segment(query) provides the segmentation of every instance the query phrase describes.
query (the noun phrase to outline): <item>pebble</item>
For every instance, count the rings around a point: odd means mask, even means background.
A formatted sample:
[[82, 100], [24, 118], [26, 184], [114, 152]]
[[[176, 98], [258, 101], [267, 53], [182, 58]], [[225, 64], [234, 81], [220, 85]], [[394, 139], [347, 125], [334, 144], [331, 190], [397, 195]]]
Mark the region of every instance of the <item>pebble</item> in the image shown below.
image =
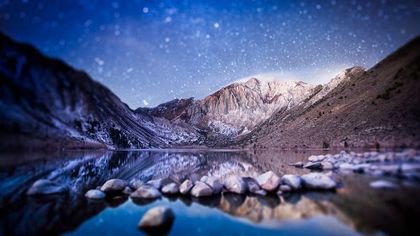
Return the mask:
[[224, 181], [224, 185], [227, 191], [232, 193], [241, 194], [245, 193], [247, 190], [247, 186], [245, 182], [241, 177], [235, 176], [230, 176]]
[[152, 234], [161, 234], [164, 229], [162, 228], [170, 228], [174, 220], [175, 216], [173, 212], [170, 208], [166, 207], [164, 207], [158, 206], [160, 207], [155, 207], [150, 209], [144, 214], [142, 218], [138, 224], [138, 227]]

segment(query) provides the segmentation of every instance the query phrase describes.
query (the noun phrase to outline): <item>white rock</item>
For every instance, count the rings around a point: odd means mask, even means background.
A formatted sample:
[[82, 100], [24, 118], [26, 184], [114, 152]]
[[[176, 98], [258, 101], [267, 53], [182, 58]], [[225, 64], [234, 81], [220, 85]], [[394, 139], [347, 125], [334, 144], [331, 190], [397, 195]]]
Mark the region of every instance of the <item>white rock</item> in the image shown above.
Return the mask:
[[313, 155], [309, 157], [308, 156], [308, 160], [312, 162], [319, 162], [323, 161], [326, 157], [327, 156], [321, 155]]
[[164, 207], [155, 207], [150, 209], [143, 215], [143, 216], [138, 225], [141, 229], [148, 230], [152, 230], [156, 228], [164, 227], [164, 226], [172, 224], [173, 220], [174, 220], [175, 216], [173, 212], [170, 208]]
[[256, 179], [261, 188], [267, 191], [275, 191], [281, 182], [281, 178], [274, 173], [275, 172], [269, 171], [257, 177], [257, 179]]
[[161, 191], [163, 192], [161, 193], [168, 194], [177, 194], [179, 192], [179, 188], [177, 184], [175, 183], [170, 183], [162, 187]]
[[354, 167], [352, 164], [346, 163], [342, 163], [344, 164], [340, 164], [339, 167], [340, 170], [353, 170], [353, 166]]
[[179, 189], [180, 193], [186, 195], [184, 194], [188, 194], [193, 187], [194, 186], [191, 180], [188, 179], [186, 180], [180, 185]]
[[416, 172], [420, 171], [420, 164], [408, 163], [403, 163], [401, 166], [401, 170], [404, 172]]
[[204, 183], [200, 181], [197, 181], [194, 186], [191, 190], [191, 195], [195, 197], [201, 197], [210, 196], [213, 194], [213, 190], [211, 187]]
[[331, 162], [327, 161], [322, 161], [321, 164], [323, 170], [330, 170], [334, 169], [334, 166]]
[[324, 189], [326, 190], [331, 189], [335, 189], [337, 184], [336, 183], [332, 178], [327, 175], [319, 173], [308, 173], [310, 174], [302, 175], [301, 178], [305, 187], [312, 189]]
[[370, 183], [370, 187], [378, 189], [395, 189], [399, 187], [395, 184], [391, 182], [383, 180], [376, 180], [378, 181], [374, 181]]
[[104, 199], [106, 195], [102, 191], [94, 189], [92, 189], [90, 190], [85, 193], [85, 197], [89, 199], [94, 199], [98, 200], [100, 199]]
[[301, 179], [300, 177], [295, 175], [287, 174], [288, 175], [283, 175], [281, 179], [282, 183], [287, 185], [296, 190], [301, 188], [302, 182], [301, 184]]
[[245, 193], [247, 190], [247, 186], [245, 182], [241, 177], [235, 176], [230, 176], [225, 180], [224, 185], [227, 191], [230, 192], [234, 193], [241, 194]]

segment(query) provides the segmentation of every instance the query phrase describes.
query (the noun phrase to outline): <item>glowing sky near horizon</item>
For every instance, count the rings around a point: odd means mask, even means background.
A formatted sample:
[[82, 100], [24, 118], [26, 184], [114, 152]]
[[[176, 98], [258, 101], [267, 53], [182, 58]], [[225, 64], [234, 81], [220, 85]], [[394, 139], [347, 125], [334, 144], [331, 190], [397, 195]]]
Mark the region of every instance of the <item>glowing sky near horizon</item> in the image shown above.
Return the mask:
[[358, 65], [370, 67], [420, 33], [420, 1], [366, 1], [362, 0], [340, 1], [209, 1], [200, 0], [166, 1], [139, 0], [135, 1], [65, 0], [0, 0], [0, 29], [15, 39], [33, 44], [47, 55], [61, 58], [73, 66], [86, 71], [95, 79], [107, 86], [132, 108], [143, 106], [154, 106], [175, 98], [195, 97], [200, 98], [217, 89], [240, 78], [263, 73], [276, 73], [311, 83], [324, 83], [344, 68]]

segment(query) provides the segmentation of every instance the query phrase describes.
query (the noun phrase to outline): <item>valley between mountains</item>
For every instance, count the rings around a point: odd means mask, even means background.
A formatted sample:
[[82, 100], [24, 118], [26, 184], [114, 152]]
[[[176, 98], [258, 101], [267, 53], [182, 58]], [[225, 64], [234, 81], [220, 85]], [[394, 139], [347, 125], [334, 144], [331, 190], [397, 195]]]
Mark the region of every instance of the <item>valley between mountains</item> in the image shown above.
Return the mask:
[[420, 147], [420, 51], [420, 37], [416, 38], [369, 69], [356, 66], [345, 70], [323, 85], [310, 84], [300, 81], [291, 81], [265, 75], [257, 75], [237, 81], [201, 99], [187, 98], [170, 101], [153, 108], [140, 108], [132, 110], [111, 91], [91, 78], [84, 72], [73, 68], [60, 60], [48, 58], [31, 46], [17, 42], [5, 35], [0, 34], [0, 106], [1, 150], [11, 150], [48, 148], [52, 149], [71, 148], [160, 148], [179, 147], [274, 148], [287, 149], [364, 147]]

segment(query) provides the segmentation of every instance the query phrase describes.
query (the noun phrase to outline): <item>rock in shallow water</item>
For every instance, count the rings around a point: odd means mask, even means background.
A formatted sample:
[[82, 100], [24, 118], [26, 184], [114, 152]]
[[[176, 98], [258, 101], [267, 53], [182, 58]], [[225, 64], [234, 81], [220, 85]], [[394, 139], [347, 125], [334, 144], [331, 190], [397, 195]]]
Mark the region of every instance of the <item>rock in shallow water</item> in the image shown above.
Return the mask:
[[110, 179], [103, 184], [100, 190], [105, 193], [112, 193], [119, 192], [123, 191], [126, 186], [128, 185], [126, 181], [119, 179]]
[[335, 189], [337, 184], [336, 183], [332, 178], [327, 175], [319, 173], [309, 173], [311, 174], [306, 174], [301, 176], [301, 178], [305, 187], [312, 189], [321, 189], [328, 190]]
[[299, 161], [299, 162], [288, 164], [291, 166], [293, 166], [297, 168], [303, 168], [304, 164], [303, 162]]
[[247, 186], [245, 182], [241, 177], [235, 176], [230, 176], [225, 180], [224, 185], [227, 191], [232, 193], [241, 194], [245, 193], [247, 190]]
[[138, 188], [138, 189], [131, 194], [130, 195], [131, 198], [136, 199], [155, 199], [161, 197], [161, 193], [155, 188], [153, 186], [149, 186], [145, 185]]
[[164, 233], [164, 231], [169, 231], [168, 228], [170, 229], [171, 226], [174, 220], [175, 216], [173, 212], [170, 208], [164, 207], [156, 207], [149, 209], [143, 216], [138, 225], [139, 228], [153, 234], [157, 234]]
[[275, 172], [269, 171], [257, 177], [257, 179], [256, 179], [261, 188], [267, 191], [274, 191], [278, 187], [281, 182], [281, 178], [274, 173]]
[[180, 185], [179, 189], [180, 193], [186, 195], [184, 194], [188, 194], [193, 187], [194, 186], [191, 180], [188, 179], [186, 180]]
[[223, 189], [223, 185], [221, 181], [217, 178], [212, 176], [208, 177], [207, 177], [204, 182], [208, 185], [213, 189], [213, 194], [220, 194]]
[[258, 183], [254, 178], [250, 177], [244, 177], [243, 179], [245, 182], [247, 186], [248, 191], [252, 193], [256, 193], [261, 191], [259, 190], [262, 190]]
[[175, 183], [171, 183], [169, 184], [168, 184], [164, 186], [163, 186], [161, 190], [163, 194], [177, 194], [179, 192], [179, 188], [177, 184]]
[[377, 180], [379, 181], [374, 181], [370, 183], [370, 187], [378, 189], [395, 189], [399, 187], [395, 184], [391, 182], [383, 180]]
[[322, 164], [319, 162], [310, 162], [306, 163], [303, 167], [308, 169], [315, 170], [322, 170]]
[[92, 189], [90, 190], [85, 193], [85, 197], [89, 199], [93, 199], [97, 200], [104, 199], [106, 195], [102, 191], [94, 189]]
[[194, 184], [196, 185], [191, 189], [191, 195], [195, 197], [201, 197], [210, 196], [213, 194], [213, 190], [211, 187], [204, 183], [200, 181], [198, 181]]
[[295, 175], [288, 174], [283, 176], [282, 176], [281, 180], [283, 184], [285, 184], [296, 190], [301, 188], [302, 182], [300, 177]]
[[29, 189], [28, 188], [27, 194], [30, 195], [42, 195], [55, 194], [64, 193], [68, 191], [67, 187], [59, 185], [57, 183], [47, 179], [40, 179], [36, 181], [35, 181]]

